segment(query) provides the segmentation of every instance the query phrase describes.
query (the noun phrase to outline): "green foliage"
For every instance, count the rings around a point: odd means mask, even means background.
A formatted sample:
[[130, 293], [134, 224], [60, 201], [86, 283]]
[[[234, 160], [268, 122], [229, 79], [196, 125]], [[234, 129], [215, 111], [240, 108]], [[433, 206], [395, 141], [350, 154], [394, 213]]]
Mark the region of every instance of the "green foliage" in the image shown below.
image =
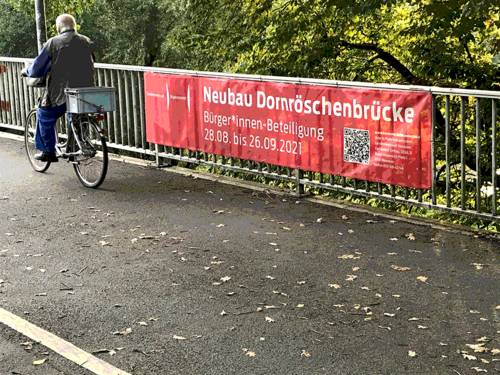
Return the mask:
[[36, 39], [34, 23], [30, 22], [32, 18], [27, 14], [22, 12], [15, 8], [10, 4], [0, 0], [0, 55], [5, 56], [17, 57], [22, 56], [34, 56], [37, 50], [36, 43]]

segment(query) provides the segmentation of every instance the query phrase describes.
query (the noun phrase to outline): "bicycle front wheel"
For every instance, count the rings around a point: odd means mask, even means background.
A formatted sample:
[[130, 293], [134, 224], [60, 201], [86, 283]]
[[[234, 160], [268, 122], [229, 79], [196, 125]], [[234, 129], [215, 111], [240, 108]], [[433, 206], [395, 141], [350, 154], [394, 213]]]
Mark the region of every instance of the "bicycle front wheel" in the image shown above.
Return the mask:
[[25, 150], [29, 161], [34, 170], [41, 173], [45, 172], [49, 167], [51, 163], [38, 160], [34, 158], [36, 152], [35, 143], [35, 137], [37, 125], [36, 109], [31, 110], [26, 119], [24, 127], [24, 136]]
[[79, 180], [85, 187], [92, 188], [97, 188], [102, 184], [106, 176], [109, 161], [108, 156], [108, 152], [105, 138], [102, 134], [97, 123], [91, 120], [85, 120], [75, 125], [76, 135], [81, 142], [80, 154], [74, 157], [73, 163], [75, 172]]

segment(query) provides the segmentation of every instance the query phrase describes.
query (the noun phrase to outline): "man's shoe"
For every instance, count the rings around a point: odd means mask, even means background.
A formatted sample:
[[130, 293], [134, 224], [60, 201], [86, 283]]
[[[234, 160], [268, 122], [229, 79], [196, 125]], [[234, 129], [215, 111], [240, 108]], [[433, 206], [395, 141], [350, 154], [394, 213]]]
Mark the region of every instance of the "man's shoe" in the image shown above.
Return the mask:
[[34, 159], [44, 162], [58, 162], [58, 160], [57, 156], [53, 153], [39, 152], [34, 155]]

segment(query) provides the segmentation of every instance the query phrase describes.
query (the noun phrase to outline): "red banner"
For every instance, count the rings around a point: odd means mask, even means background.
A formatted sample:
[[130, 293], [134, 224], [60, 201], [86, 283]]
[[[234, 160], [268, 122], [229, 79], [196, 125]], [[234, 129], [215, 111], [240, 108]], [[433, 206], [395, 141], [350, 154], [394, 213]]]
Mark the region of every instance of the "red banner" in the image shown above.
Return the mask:
[[431, 188], [431, 97], [430, 93], [371, 89], [348, 89], [325, 86], [290, 84], [174, 75], [146, 72], [145, 77], [146, 128], [148, 142], [278, 165], [372, 181], [424, 189]]

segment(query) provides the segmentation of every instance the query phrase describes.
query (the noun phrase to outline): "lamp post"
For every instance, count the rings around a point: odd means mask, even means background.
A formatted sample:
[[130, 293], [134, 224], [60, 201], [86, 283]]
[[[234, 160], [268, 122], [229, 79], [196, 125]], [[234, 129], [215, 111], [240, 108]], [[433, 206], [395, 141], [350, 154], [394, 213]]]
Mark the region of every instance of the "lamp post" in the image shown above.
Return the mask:
[[35, 11], [36, 23], [37, 39], [38, 51], [40, 52], [43, 46], [43, 44], [47, 38], [46, 32], [45, 15], [44, 0], [35, 0]]

